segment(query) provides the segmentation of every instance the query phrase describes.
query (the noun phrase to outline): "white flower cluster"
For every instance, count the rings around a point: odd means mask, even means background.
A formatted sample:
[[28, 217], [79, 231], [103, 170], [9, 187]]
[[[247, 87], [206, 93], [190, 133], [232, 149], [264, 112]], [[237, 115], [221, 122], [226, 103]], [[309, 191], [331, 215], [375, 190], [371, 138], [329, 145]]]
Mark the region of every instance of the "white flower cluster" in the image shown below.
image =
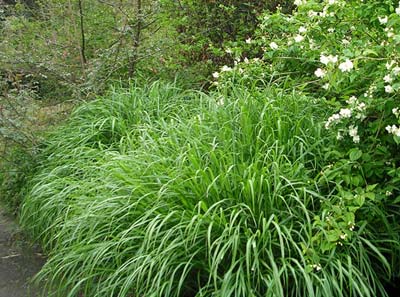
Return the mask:
[[388, 27], [383, 31], [387, 32], [387, 37], [390, 38], [394, 37], [395, 35], [393, 28], [389, 27]]
[[392, 83], [397, 76], [400, 76], [400, 68], [397, 62], [393, 60], [390, 60], [392, 61], [386, 63], [386, 69], [390, 72], [384, 76], [383, 79], [386, 84], [384, 88], [386, 93], [390, 94], [395, 92], [395, 90], [392, 85]]
[[353, 125], [350, 125], [348, 131], [349, 136], [352, 137], [354, 143], [359, 143], [360, 139], [360, 136], [358, 134], [358, 127]]
[[272, 50], [277, 50], [279, 47], [277, 43], [275, 42], [271, 42], [269, 45]]
[[320, 57], [320, 62], [325, 65], [328, 65], [330, 63], [334, 64], [337, 63], [338, 59], [338, 56], [335, 56], [331, 55], [325, 56], [323, 53]]
[[352, 61], [349, 60], [349, 59], [345, 59], [347, 60], [339, 65], [339, 69], [343, 72], [348, 72], [353, 69], [354, 66], [353, 65]]
[[386, 129], [388, 133], [393, 134], [395, 136], [400, 137], [400, 127], [395, 126], [397, 125], [391, 125], [393, 126], [388, 125], [385, 129]]
[[377, 88], [375, 84], [372, 84], [368, 89], [363, 95], [363, 96], [367, 98], [371, 98], [372, 99], [375, 92]]
[[[400, 137], [400, 127], [399, 127], [395, 125], [389, 125], [385, 128], [387, 132], [394, 135], [395, 136]], [[399, 108], [393, 108], [392, 111], [392, 113], [397, 117], [395, 118], [399, 118], [400, 114], [400, 112]]]
[[313, 73], [319, 78], [321, 78], [325, 76], [326, 74], [326, 70], [320, 69], [322, 68], [317, 68], [317, 70]]
[[[350, 119], [353, 115], [357, 119], [361, 121], [365, 119], [366, 104], [364, 102], [360, 102], [355, 96], [351, 96], [346, 102], [349, 104], [348, 108], [343, 108], [337, 113], [328, 118], [327, 122], [325, 124], [325, 128], [328, 129], [332, 126], [338, 124], [344, 119]], [[337, 139], [340, 140], [343, 138], [342, 131], [349, 135], [352, 139], [354, 143], [360, 143], [360, 137], [358, 134], [358, 126], [350, 125], [347, 130], [343, 130], [339, 131], [337, 135]]]
[[[333, 65], [337, 63], [338, 61], [338, 56], [320, 54], [320, 62], [325, 65], [333, 64]], [[339, 64], [338, 68], [343, 72], [347, 72], [351, 71], [354, 67], [353, 63], [351, 60], [347, 59], [345, 61]], [[319, 68], [313, 73], [318, 77], [321, 78], [325, 76], [326, 74], [326, 70]]]
[[378, 19], [381, 25], [382, 24], [386, 24], [388, 21], [388, 16], [380, 17], [378, 15]]
[[232, 71], [232, 68], [226, 65], [224, 65], [223, 67], [222, 65], [221, 72], [227, 72]]
[[393, 107], [392, 112], [396, 117], [397, 118], [399, 118], [400, 114], [400, 112], [399, 108], [394, 108]]
[[297, 43], [302, 42], [304, 40], [304, 36], [300, 34], [298, 34], [294, 36], [294, 41]]
[[317, 263], [319, 264], [313, 264], [312, 267], [314, 270], [318, 271], [322, 270], [322, 268], [321, 264]]
[[305, 0], [295, 0], [294, 3], [294, 5], [299, 6], [306, 4], [308, 2]]

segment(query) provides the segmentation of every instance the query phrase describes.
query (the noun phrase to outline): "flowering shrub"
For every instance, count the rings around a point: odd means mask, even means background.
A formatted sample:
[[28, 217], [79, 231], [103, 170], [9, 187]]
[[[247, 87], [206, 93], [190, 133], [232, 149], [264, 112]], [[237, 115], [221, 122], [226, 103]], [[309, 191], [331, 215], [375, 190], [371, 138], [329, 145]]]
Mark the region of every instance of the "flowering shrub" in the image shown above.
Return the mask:
[[[336, 192], [338, 198], [323, 200], [322, 215], [314, 218], [315, 227], [320, 229], [314, 236], [316, 250], [323, 253], [333, 251], [353, 240], [353, 231], [367, 235], [368, 240], [393, 251], [387, 259], [398, 266], [398, 247], [390, 244], [399, 240], [400, 164], [399, 146], [400, 135], [400, 1], [385, 1], [336, 0], [314, 1], [295, 0], [296, 10], [290, 15], [281, 12], [267, 13], [262, 16], [259, 28], [250, 44], [262, 53], [259, 57], [250, 59], [244, 57], [239, 49], [233, 51], [236, 63], [232, 67], [224, 66], [220, 72], [214, 73], [215, 85], [222, 85], [240, 80], [252, 85], [271, 83], [284, 88], [294, 88], [300, 93], [307, 94], [312, 102], [324, 100], [327, 114], [324, 123], [326, 133], [332, 136], [321, 163], [325, 166], [317, 178], [320, 187], [326, 187], [327, 193]], [[397, 267], [391, 274], [400, 275]]]
[[[239, 50], [251, 56], [255, 54], [250, 46], [254, 32], [259, 22], [258, 17], [263, 11], [268, 10], [274, 11], [278, 8], [290, 13], [294, 6], [292, 0], [273, 0], [269, 1], [257, 0], [249, 1], [235, 0], [201, 1], [185, 0], [178, 1], [172, 0], [162, 0], [162, 15], [166, 25], [172, 32], [176, 32], [173, 49], [170, 55], [164, 55], [166, 62], [163, 66], [171, 69], [194, 73], [191, 75], [197, 80], [202, 80], [209, 77], [214, 66], [233, 61], [231, 55], [234, 50]], [[186, 74], [185, 80], [189, 79]]]

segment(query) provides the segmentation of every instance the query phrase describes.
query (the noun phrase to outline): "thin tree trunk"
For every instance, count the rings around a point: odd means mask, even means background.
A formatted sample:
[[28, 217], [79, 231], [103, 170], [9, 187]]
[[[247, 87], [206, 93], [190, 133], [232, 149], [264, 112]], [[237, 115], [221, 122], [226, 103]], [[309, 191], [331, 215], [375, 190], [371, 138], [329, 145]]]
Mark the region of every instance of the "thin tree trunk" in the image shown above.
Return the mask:
[[143, 22], [143, 21], [142, 0], [136, 0], [136, 23], [135, 30], [133, 36], [133, 43], [132, 54], [130, 59], [129, 68], [129, 77], [133, 77], [134, 74], [136, 70], [136, 66], [138, 59], [138, 52], [140, 44], [141, 33]]
[[79, 9], [80, 21], [80, 27], [81, 39], [80, 52], [82, 67], [83, 71], [85, 69], [85, 65], [87, 61], [86, 56], [86, 42], [85, 38], [84, 21], [83, 9], [82, 0], [78, 0]]

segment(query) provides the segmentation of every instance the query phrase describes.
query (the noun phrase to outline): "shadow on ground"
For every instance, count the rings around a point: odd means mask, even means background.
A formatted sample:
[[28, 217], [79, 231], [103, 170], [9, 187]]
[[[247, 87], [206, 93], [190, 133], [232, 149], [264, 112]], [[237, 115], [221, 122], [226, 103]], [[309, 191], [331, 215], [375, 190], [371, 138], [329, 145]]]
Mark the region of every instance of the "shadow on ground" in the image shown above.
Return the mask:
[[37, 247], [33, 246], [23, 239], [17, 225], [12, 218], [5, 213], [5, 211], [0, 208], [0, 297], [34, 297], [39, 296], [39, 289], [29, 285], [29, 282], [32, 278], [41, 268], [45, 262], [45, 259]]

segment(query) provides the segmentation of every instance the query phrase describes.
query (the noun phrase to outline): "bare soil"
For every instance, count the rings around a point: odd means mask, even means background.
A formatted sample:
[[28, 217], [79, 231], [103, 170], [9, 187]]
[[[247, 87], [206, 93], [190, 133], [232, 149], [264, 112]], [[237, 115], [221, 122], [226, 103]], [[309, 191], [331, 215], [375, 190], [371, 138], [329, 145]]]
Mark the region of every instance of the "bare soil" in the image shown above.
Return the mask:
[[34, 246], [24, 239], [24, 238], [13, 218], [6, 213], [0, 206], [0, 297], [34, 297], [39, 296], [39, 289], [33, 285], [30, 284], [30, 281], [33, 277], [41, 268], [45, 262], [45, 258], [40, 252], [39, 248]]

